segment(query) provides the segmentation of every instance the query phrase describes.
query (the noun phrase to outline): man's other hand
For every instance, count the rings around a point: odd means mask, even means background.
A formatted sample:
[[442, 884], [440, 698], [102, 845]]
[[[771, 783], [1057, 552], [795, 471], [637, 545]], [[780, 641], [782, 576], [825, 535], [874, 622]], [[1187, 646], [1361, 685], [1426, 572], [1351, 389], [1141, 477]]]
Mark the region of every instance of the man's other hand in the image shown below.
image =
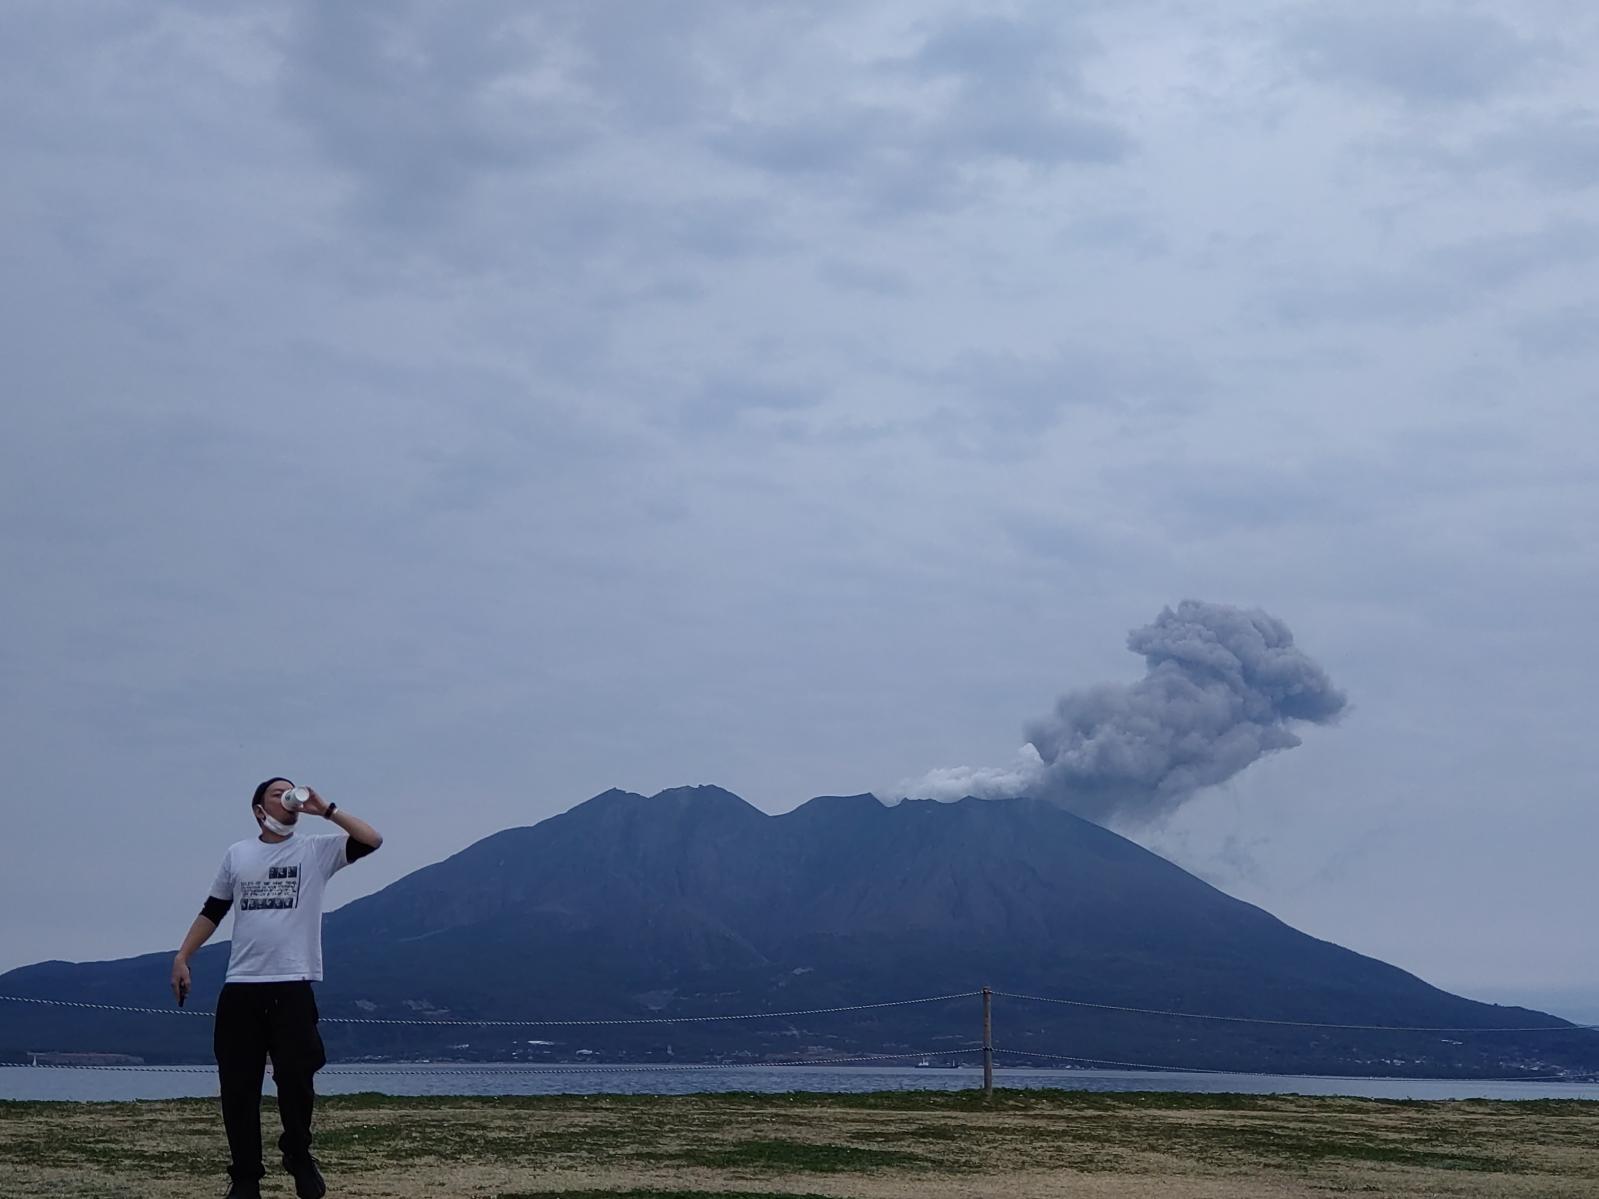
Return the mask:
[[314, 816], [325, 816], [328, 810], [329, 805], [314, 788], [308, 787], [309, 797], [301, 809], [303, 813]]
[[187, 962], [179, 958], [174, 960], [171, 975], [171, 986], [179, 1007], [183, 1006], [191, 987], [191, 974]]

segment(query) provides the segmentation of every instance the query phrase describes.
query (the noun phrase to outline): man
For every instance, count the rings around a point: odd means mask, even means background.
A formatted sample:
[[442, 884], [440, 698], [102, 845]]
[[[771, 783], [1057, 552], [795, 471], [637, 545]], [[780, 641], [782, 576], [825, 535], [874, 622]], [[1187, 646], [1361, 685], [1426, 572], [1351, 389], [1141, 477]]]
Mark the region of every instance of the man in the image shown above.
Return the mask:
[[[278, 1146], [301, 1199], [321, 1199], [327, 1190], [312, 1153], [313, 1075], [325, 1062], [312, 983], [322, 979], [321, 934], [322, 901], [326, 882], [337, 870], [379, 848], [383, 839], [371, 826], [324, 800], [313, 788], [299, 811], [284, 806], [283, 798], [295, 785], [280, 776], [259, 784], [250, 801], [260, 835], [230, 845], [202, 910], [187, 933], [172, 965], [171, 985], [181, 1007], [191, 987], [189, 959], [214, 932], [231, 907], [234, 911], [231, 956], [215, 1016], [214, 1049], [218, 1065], [223, 1115], [231, 1155], [229, 1199], [260, 1199], [259, 1180], [263, 1177], [260, 1108], [265, 1062], [271, 1056], [283, 1130]], [[326, 817], [342, 833], [304, 836], [296, 831], [301, 815]]]

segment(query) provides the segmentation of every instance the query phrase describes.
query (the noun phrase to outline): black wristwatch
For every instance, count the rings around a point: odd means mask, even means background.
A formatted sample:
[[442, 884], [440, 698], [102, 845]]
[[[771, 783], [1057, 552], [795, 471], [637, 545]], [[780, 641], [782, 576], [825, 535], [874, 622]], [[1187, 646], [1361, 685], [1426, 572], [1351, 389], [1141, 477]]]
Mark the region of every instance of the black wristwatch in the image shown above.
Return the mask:
[[324, 813], [324, 818], [331, 820], [337, 808], [337, 802], [331, 802]]

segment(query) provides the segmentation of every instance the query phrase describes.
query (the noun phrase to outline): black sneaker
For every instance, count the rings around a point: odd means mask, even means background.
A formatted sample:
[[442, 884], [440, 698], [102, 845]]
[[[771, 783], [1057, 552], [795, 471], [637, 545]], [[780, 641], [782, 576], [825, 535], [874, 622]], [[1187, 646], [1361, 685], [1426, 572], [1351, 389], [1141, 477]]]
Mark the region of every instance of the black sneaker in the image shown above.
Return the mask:
[[322, 1199], [326, 1194], [326, 1185], [314, 1157], [308, 1156], [294, 1161], [285, 1156], [283, 1163], [285, 1170], [292, 1175], [295, 1181], [295, 1191], [299, 1199]]

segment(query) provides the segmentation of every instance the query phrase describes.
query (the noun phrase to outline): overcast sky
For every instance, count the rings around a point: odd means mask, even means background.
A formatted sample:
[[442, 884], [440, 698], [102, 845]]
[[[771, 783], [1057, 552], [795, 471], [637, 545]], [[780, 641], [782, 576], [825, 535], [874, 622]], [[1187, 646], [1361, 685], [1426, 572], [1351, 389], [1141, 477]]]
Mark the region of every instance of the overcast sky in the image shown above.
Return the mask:
[[1599, 10], [1589, 0], [1041, 3], [69, 3], [15, 0], [0, 9], [0, 354], [0, 598], [6, 837], [0, 967], [172, 948], [192, 918], [228, 842], [251, 833], [249, 790], [275, 772], [315, 785], [388, 835], [382, 854], [339, 878], [331, 898], [350, 899], [506, 826], [533, 823], [602, 790], [717, 782], [771, 812], [952, 766], [1006, 763], [1059, 692], [1144, 673], [1125, 636], [1185, 596], [1270, 610], [1350, 699], [1348, 715], [1137, 834], [1144, 843], [1297, 926], [1473, 995], [1599, 1004], [1595, 911], [1599, 536]]

